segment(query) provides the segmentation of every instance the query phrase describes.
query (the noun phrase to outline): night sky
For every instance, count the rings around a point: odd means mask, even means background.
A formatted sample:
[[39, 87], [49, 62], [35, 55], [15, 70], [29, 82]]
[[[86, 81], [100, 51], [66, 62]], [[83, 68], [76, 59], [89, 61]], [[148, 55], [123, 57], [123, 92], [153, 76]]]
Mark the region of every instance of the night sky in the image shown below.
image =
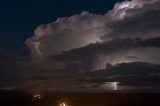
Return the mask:
[[[1, 15], [0, 20], [0, 80], [0, 89], [10, 90], [8, 89], [33, 90], [43, 90], [86, 91], [117, 91], [126, 90], [130, 91], [135, 90], [159, 91], [160, 87], [160, 41], [160, 0], [131, 0], [127, 1], [121, 0], [54, 0], [37, 1], [39, 0], [21, 1], [16, 0], [12, 1], [6, 0], [0, 2], [0, 11]], [[65, 86], [73, 86], [71, 88]]]

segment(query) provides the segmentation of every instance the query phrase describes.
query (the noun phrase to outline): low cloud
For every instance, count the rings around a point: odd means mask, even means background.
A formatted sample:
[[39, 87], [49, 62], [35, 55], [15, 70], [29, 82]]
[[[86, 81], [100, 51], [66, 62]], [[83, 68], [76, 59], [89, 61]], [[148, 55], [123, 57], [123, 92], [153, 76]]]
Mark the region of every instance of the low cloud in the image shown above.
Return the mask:
[[[126, 63], [130, 62], [139, 61], [148, 62], [156, 64], [159, 64], [160, 62], [160, 55], [159, 57], [160, 49], [160, 45], [159, 45], [155, 42], [159, 42], [160, 41], [159, 38], [148, 39], [142, 40], [144, 39], [134, 39], [129, 38], [125, 39], [116, 39], [109, 41], [101, 43], [91, 44], [85, 47], [79, 48], [64, 52], [64, 53], [57, 55], [52, 55], [48, 57], [48, 59], [64, 62], [66, 62], [66, 64], [69, 64], [73, 62], [76, 62], [80, 64], [83, 70], [91, 71], [96, 69], [105, 68], [105, 64], [108, 63], [114, 64], [126, 62]], [[87, 68], [84, 66], [88, 66]], [[145, 55], [144, 53], [145, 51]], [[153, 54], [154, 52], [154, 56]]]

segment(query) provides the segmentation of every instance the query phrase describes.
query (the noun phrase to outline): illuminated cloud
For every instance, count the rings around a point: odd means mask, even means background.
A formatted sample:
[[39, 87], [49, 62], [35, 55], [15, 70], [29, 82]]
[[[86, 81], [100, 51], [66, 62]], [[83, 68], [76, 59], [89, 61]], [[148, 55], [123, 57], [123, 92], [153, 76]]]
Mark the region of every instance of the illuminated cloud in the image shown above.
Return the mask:
[[[30, 53], [33, 60], [38, 62], [34, 64], [30, 62], [11, 62], [10, 60], [5, 62], [1, 59], [0, 63], [1, 70], [3, 74], [2, 74], [0, 87], [3, 87], [7, 89], [11, 89], [9, 85], [4, 87], [5, 83], [11, 84], [18, 86], [17, 88], [26, 89], [51, 89], [75, 89], [74, 87], [70, 87], [66, 88], [66, 86], [73, 86], [72, 81], [70, 81], [74, 79], [79, 78], [79, 74], [75, 74], [74, 71], [78, 72], [87, 71], [94, 71], [97, 69], [101, 69], [106, 67], [106, 63], [114, 64], [121, 63], [122, 66], [117, 67], [122, 67], [123, 70], [112, 70], [113, 75], [120, 75], [121, 72], [128, 74], [136, 74], [139, 72], [143, 74], [149, 69], [149, 74], [155, 75], [159, 75], [159, 67], [158, 69], [158, 73], [153, 71], [153, 70], [157, 71], [154, 65], [145, 64], [141, 71], [139, 68], [140, 63], [133, 63], [138, 61], [146, 63], [160, 64], [160, 29], [160, 0], [134, 0], [130, 1], [125, 1], [121, 3], [116, 3], [113, 9], [103, 15], [94, 14], [87, 12], [83, 12], [79, 14], [68, 17], [59, 18], [54, 22], [50, 23], [46, 25], [41, 25], [37, 27], [34, 31], [34, 35], [26, 40], [26, 44], [30, 50]], [[120, 83], [113, 82], [112, 86], [114, 87], [114, 90], [119, 90]], [[124, 63], [129, 64], [133, 64], [123, 68], [123, 67]], [[98, 72], [103, 76], [103, 72]], [[21, 81], [18, 84], [17, 81]], [[78, 91], [79, 87], [76, 88]]]
[[34, 35], [33, 37], [26, 40], [26, 43], [29, 48], [30, 48], [32, 56], [35, 57], [46, 57], [49, 55], [57, 54], [74, 48], [77, 48], [85, 46], [91, 43], [95, 43], [100, 41], [100, 36], [104, 34], [107, 30], [105, 28], [106, 19], [105, 16], [98, 15], [87, 12], [82, 12], [81, 14], [75, 15], [70, 17], [58, 18], [55, 22], [44, 25], [38, 26], [38, 28], [34, 31]]
[[[149, 62], [150, 63], [159, 64], [160, 62], [160, 55], [159, 57], [160, 49], [160, 44], [157, 42], [160, 42], [160, 38], [147, 39], [143, 40], [144, 39], [139, 39], [135, 38], [135, 39], [128, 38], [126, 39], [116, 39], [109, 41], [101, 43], [92, 44], [85, 47], [80, 48], [71, 50], [55, 56], [50, 56], [49, 58], [54, 60], [58, 60], [64, 62], [66, 62], [66, 64], [70, 64], [71, 60], [72, 62], [79, 61], [80, 64], [81, 62], [81, 66], [82, 70], [88, 70], [92, 71], [96, 69], [97, 69], [105, 68], [107, 62], [108, 63], [114, 64], [121, 63], [127, 63], [137, 61]], [[145, 55], [144, 53], [145, 51]]]
[[[81, 68], [90, 70], [104, 67], [106, 62], [109, 62], [113, 64], [125, 62], [144, 61], [154, 63], [159, 63], [160, 58], [158, 54], [160, 52], [159, 47], [155, 44], [148, 42], [154, 39], [159, 39], [160, 35], [160, 14], [159, 16], [160, 10], [160, 0], [134, 0], [130, 1], [125, 1], [121, 3], [116, 3], [113, 9], [104, 15], [99, 15], [86, 12], [68, 17], [59, 18], [54, 22], [50, 23], [46, 25], [42, 25], [37, 27], [34, 32], [34, 36], [26, 40], [26, 43], [30, 50], [31, 54], [33, 60], [51, 60], [58, 64], [57, 61], [63, 64], [64, 68], [66, 63], [79, 63]], [[139, 44], [141, 41], [138, 40], [142, 40], [143, 44]], [[127, 57], [137, 57], [135, 58], [125, 58]], [[144, 50], [146, 53], [145, 55], [143, 54]], [[153, 55], [151, 51], [155, 51]]]
[[160, 14], [159, 16], [160, 8], [160, 0], [131, 0], [133, 1], [128, 1], [116, 4], [113, 10], [112, 10], [107, 14], [105, 15], [109, 15], [112, 16], [112, 19], [116, 18], [117, 19], [107, 23], [106, 26], [112, 30], [108, 33], [107, 33], [102, 37], [100, 37], [104, 40], [119, 38], [148, 38], [160, 36], [159, 25], [160, 27], [160, 20], [159, 22]]
[[[159, 30], [160, 23], [159, 19], [160, 17], [159, 13], [160, 11], [159, 0], [134, 0], [130, 1], [125, 1], [121, 3], [116, 3], [114, 7], [114, 8], [104, 15], [100, 15], [94, 14], [87, 12], [83, 12], [80, 14], [74, 15], [70, 17], [67, 17], [59, 18], [54, 22], [50, 23], [46, 25], [42, 25], [37, 27], [34, 32], [34, 36], [26, 40], [26, 43], [29, 48], [30, 49], [32, 58], [36, 59], [41, 58], [45, 58], [51, 55], [62, 53], [63, 51], [67, 51], [76, 48], [82, 47], [92, 43], [101, 42], [105, 40], [109, 40], [117, 38], [125, 38], [129, 37], [133, 38], [137, 37], [146, 38], [151, 37], [155, 37], [159, 36], [160, 31]], [[148, 21], [148, 20], [152, 20], [153, 21]]]

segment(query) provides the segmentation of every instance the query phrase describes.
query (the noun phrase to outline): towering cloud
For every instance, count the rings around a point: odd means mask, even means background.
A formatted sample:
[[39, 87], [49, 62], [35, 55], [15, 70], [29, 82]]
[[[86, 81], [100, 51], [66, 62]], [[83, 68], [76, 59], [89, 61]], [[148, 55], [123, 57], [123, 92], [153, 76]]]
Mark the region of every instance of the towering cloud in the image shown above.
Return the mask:
[[[121, 3], [116, 3], [113, 9], [104, 15], [100, 15], [94, 14], [87, 12], [83, 12], [80, 14], [69, 17], [58, 18], [55, 22], [46, 25], [42, 25], [37, 27], [34, 32], [34, 36], [26, 40], [26, 43], [30, 50], [33, 60], [37, 60], [42, 59], [48, 60], [51, 56], [53, 60], [64, 61], [59, 63], [80, 63], [83, 68], [89, 65], [93, 68], [93, 66], [100, 67], [107, 62], [113, 63], [113, 64], [121, 62], [142, 61], [150, 62], [155, 63], [160, 63], [160, 58], [158, 54], [160, 51], [158, 43], [152, 43], [153, 40], [157, 42], [160, 36], [160, 14], [159, 16], [160, 10], [160, 0], [132, 0], [130, 1], [125, 1]], [[133, 56], [135, 58], [129, 58]], [[146, 52], [144, 56], [144, 51]]]
[[36, 29], [34, 34], [36, 34], [31, 38], [27, 39], [26, 43], [30, 49], [33, 56], [34, 58], [35, 56], [42, 57], [46, 57], [46, 56], [60, 53], [63, 51], [70, 50], [70, 49], [82, 47], [87, 45], [91, 43], [95, 43], [99, 41], [100, 41], [100, 36], [105, 34], [107, 30], [106, 30], [105, 26], [106, 20], [105, 16], [98, 15], [89, 13], [87, 12], [83, 12], [83, 13], [69, 17], [59, 18], [54, 22], [47, 25], [42, 25], [40, 26]]
[[[138, 1], [134, 0], [131, 2], [127, 2], [124, 5], [124, 6], [129, 6], [124, 9], [123, 9], [119, 12], [118, 13], [120, 17], [123, 17], [123, 19], [119, 21], [114, 21], [106, 25], [112, 30], [112, 31], [108, 33], [104, 34], [106, 35], [102, 37], [102, 39], [106, 39], [110, 38], [114, 39], [115, 38], [136, 38], [134, 37], [147, 38], [155, 37], [159, 36], [160, 30], [159, 32], [160, 20], [159, 22], [160, 14], [159, 16], [160, 8], [160, 4], [159, 0], [154, 1], [144, 0], [145, 1], [141, 0]], [[118, 5], [118, 6], [122, 6], [123, 5]], [[115, 12], [110, 11], [113, 13]], [[118, 7], [116, 8], [121, 8], [119, 7]], [[115, 10], [116, 12], [116, 9]], [[128, 5], [127, 4], [128, 3]]]

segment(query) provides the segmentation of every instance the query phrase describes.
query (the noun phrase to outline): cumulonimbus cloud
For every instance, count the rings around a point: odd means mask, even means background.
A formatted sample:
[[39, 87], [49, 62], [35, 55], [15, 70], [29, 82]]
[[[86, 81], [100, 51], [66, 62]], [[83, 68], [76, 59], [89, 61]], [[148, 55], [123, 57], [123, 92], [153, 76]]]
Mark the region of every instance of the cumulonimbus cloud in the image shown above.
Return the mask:
[[26, 40], [26, 43], [29, 48], [30, 48], [32, 56], [47, 57], [45, 56], [61, 53], [62, 51], [66, 51], [75, 48], [77, 48], [85, 46], [91, 43], [95, 43], [101, 40], [99, 36], [105, 33], [106, 33], [105, 24], [104, 24], [106, 21], [105, 16], [100, 15], [92, 14], [88, 12], [83, 12], [83, 13], [69, 17], [59, 18], [55, 22], [47, 24], [48, 25], [42, 25], [40, 26], [36, 29], [33, 37]]
[[[95, 62], [99, 62], [98, 66], [99, 65], [109, 61], [113, 63], [123, 62], [128, 61], [132, 61], [139, 60], [156, 63], [159, 62], [156, 58], [154, 62], [154, 57], [158, 56], [159, 51], [159, 47], [155, 46], [152, 42], [151, 44], [148, 39], [152, 40], [160, 37], [160, 20], [159, 22], [160, 14], [159, 16], [160, 8], [160, 0], [134, 0], [130, 1], [125, 1], [120, 3], [116, 3], [113, 9], [103, 15], [99, 15], [86, 12], [68, 17], [59, 18], [54, 22], [50, 23], [46, 25], [42, 25], [37, 27], [34, 32], [34, 36], [26, 40], [26, 44], [30, 49], [33, 60], [46, 59], [49, 57], [53, 57], [54, 55], [61, 54], [65, 56], [68, 52], [67, 51], [78, 50], [73, 54], [76, 56], [68, 56], [67, 61], [85, 62], [83, 64], [91, 64]], [[89, 48], [91, 44], [96, 45], [95, 47], [100, 47], [92, 50], [92, 52], [86, 52], [91, 55], [86, 55], [85, 61], [83, 61], [82, 53], [86, 53], [85, 51], [90, 51], [91, 49]], [[136, 39], [144, 39], [143, 44], [139, 44], [135, 43]], [[125, 57], [125, 55], [136, 57], [136, 58], [128, 60]], [[105, 50], [101, 51], [104, 43], [105, 44], [110, 44], [106, 46], [109, 48], [103, 48]], [[155, 51], [155, 56], [151, 55], [151, 50]], [[123, 41], [129, 39], [131, 43], [127, 42], [123, 42]], [[120, 41], [124, 43], [120, 43], [124, 45], [119, 45]], [[128, 43], [133, 45], [126, 46]], [[147, 53], [142, 55], [144, 51]], [[64, 63], [65, 58], [64, 56], [63, 63]], [[98, 61], [97, 58], [100, 60], [102, 61]], [[81, 48], [86, 47], [86, 49]], [[80, 51], [84, 50], [84, 52]], [[117, 43], [114, 42], [117, 41]]]
[[[134, 38], [136, 39], [131, 38], [123, 39], [116, 39], [109, 41], [101, 43], [91, 44], [87, 46], [80, 48], [71, 50], [58, 55], [54, 55], [49, 57], [48, 59], [52, 59], [53, 60], [66, 62], [66, 64], [69, 64], [78, 61], [81, 65], [82, 70], [93, 70], [103, 68], [105, 68], [105, 64], [107, 63], [114, 64], [126, 62], [128, 63], [129, 62], [139, 61], [148, 62], [156, 64], [159, 64], [160, 62], [160, 55], [159, 57], [160, 49], [160, 44], [157, 42], [160, 42], [160, 37], [158, 38], [140, 39]], [[85, 67], [88, 66], [87, 68]], [[145, 51], [145, 55], [144, 53]], [[153, 53], [154, 51], [154, 55]]]
[[[83, 12], [79, 14], [68, 17], [59, 18], [54, 22], [50, 23], [46, 25], [41, 25], [37, 27], [34, 31], [33, 37], [29, 38], [25, 42], [31, 52], [32, 60], [36, 61], [35, 64], [27, 61], [15, 61], [15, 59], [1, 59], [0, 64], [1, 69], [0, 88], [5, 88], [7, 89], [13, 86], [13, 88], [40, 90], [45, 89], [49, 90], [54, 88], [57, 89], [64, 89], [68, 85], [74, 87], [69, 87], [66, 89], [80, 89], [76, 84], [72, 84], [72, 80], [78, 77], [73, 71], [80, 72], [85, 71], [94, 71], [97, 69], [105, 68], [107, 62], [111, 64], [123, 63], [118, 66], [114, 65], [119, 68], [115, 70], [111, 70], [110, 72], [105, 71], [107, 75], [121, 75], [121, 72], [123, 72], [127, 75], [134, 75], [140, 73], [144, 74], [159, 75], [159, 65], [158, 66], [158, 70], [155, 64], [160, 64], [160, 23], [160, 0], [132, 0], [130, 1], [125, 1], [121, 3], [116, 3], [113, 9], [103, 15], [94, 14], [87, 12]], [[104, 80], [104, 73], [100, 71], [96, 75]], [[156, 82], [151, 81], [153, 86]], [[142, 68], [139, 68], [139, 64], [143, 66]], [[128, 80], [125, 75], [126, 82], [128, 83]], [[122, 68], [125, 64], [127, 67]], [[154, 63], [152, 64], [147, 64], [149, 63]], [[143, 63], [136, 62], [138, 61]], [[119, 69], [121, 66], [121, 70]]]

